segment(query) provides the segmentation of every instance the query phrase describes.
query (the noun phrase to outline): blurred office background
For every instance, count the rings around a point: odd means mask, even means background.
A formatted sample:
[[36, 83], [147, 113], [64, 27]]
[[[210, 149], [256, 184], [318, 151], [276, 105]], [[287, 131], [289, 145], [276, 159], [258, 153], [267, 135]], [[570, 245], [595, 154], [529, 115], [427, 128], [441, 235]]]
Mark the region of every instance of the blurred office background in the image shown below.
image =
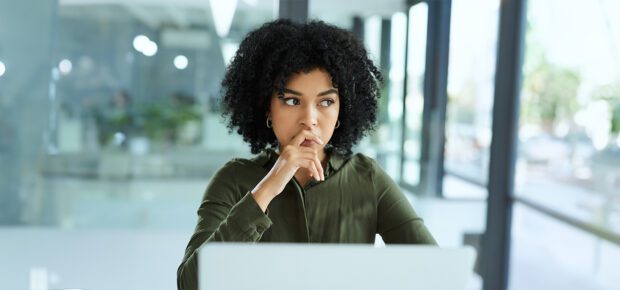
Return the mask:
[[480, 252], [470, 290], [620, 289], [620, 53], [620, 1], [532, 0], [381, 0], [331, 1], [323, 0], [0, 0], [0, 289], [176, 289], [176, 270], [196, 221], [196, 211], [211, 174], [230, 158], [252, 156], [239, 136], [227, 132], [218, 107], [219, 81], [244, 34], [275, 18], [320, 19], [354, 31], [386, 76], [377, 130], [355, 149], [377, 159], [391, 176], [397, 180], [442, 246], [474, 245]]

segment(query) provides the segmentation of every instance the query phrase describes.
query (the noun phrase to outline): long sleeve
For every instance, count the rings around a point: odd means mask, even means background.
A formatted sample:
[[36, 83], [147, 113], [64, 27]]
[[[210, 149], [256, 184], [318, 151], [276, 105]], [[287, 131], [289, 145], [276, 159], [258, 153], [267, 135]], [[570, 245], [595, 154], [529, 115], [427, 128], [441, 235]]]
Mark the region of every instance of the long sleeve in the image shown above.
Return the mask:
[[206, 242], [255, 242], [260, 239], [264, 231], [272, 225], [272, 221], [261, 209], [247, 189], [242, 189], [235, 180], [235, 176], [243, 178], [244, 174], [239, 169], [235, 170], [230, 163], [215, 173], [206, 190], [201, 204], [198, 210], [198, 222], [194, 233], [187, 246], [184, 258], [177, 272], [177, 285], [179, 290], [197, 290], [198, 286], [198, 255], [197, 249]]
[[372, 179], [374, 188], [378, 195], [377, 212], [377, 231], [386, 243], [399, 244], [437, 244], [435, 240], [424, 224], [422, 218], [417, 215], [412, 206], [400, 188], [373, 159], [372, 164], [373, 169], [372, 174]]

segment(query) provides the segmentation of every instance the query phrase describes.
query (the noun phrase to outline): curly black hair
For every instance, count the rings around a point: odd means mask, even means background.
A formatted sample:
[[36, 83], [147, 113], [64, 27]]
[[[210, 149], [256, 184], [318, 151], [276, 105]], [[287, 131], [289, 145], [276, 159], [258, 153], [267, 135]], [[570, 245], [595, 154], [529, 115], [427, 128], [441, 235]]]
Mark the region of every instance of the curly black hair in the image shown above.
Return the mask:
[[350, 32], [319, 20], [303, 24], [281, 19], [266, 23], [246, 36], [228, 67], [222, 83], [223, 97], [223, 116], [228, 118], [229, 133], [235, 129], [251, 147], [251, 153], [256, 154], [268, 148], [277, 148], [278, 142], [273, 131], [265, 125], [271, 98], [274, 93], [282, 94], [286, 83], [295, 73], [308, 72], [317, 68], [322, 69], [330, 75], [333, 84], [338, 90], [341, 103], [339, 115], [340, 125], [325, 148], [327, 152], [335, 151], [346, 156], [350, 156], [352, 147], [369, 132], [374, 130], [377, 114], [379, 87], [383, 81], [381, 73], [369, 58], [363, 44]]

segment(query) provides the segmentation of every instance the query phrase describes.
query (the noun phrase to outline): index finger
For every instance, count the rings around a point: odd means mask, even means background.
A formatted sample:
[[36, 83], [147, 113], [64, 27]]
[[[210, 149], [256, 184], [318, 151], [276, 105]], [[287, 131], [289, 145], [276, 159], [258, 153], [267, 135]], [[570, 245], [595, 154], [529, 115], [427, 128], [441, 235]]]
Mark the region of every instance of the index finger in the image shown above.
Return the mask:
[[302, 131], [293, 137], [291, 141], [291, 144], [298, 146], [302, 144], [305, 140], [310, 140], [314, 141], [319, 144], [324, 145], [324, 142], [315, 134], [308, 130], [302, 130]]

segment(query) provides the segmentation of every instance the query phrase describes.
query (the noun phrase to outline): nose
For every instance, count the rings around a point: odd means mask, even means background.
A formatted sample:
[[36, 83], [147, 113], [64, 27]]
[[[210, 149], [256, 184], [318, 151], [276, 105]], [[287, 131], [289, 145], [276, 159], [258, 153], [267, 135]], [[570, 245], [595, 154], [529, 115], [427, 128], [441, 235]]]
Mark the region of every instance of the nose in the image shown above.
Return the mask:
[[317, 110], [314, 106], [309, 104], [309, 105], [304, 106], [303, 109], [302, 115], [300, 120], [300, 124], [310, 128], [317, 126], [318, 122], [318, 114]]

